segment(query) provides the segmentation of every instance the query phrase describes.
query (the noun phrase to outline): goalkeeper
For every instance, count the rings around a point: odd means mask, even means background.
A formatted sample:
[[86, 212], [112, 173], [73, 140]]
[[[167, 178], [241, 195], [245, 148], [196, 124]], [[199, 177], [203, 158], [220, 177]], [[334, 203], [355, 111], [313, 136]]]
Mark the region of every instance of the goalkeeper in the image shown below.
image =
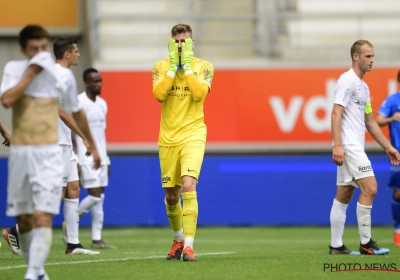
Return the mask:
[[161, 183], [165, 193], [165, 204], [167, 216], [174, 235], [174, 242], [166, 260], [180, 260], [183, 253], [183, 261], [196, 262], [193, 249], [194, 238], [197, 224], [198, 206], [196, 189], [204, 155], [207, 130], [204, 120], [203, 106], [206, 96], [210, 92], [214, 69], [211, 63], [193, 56], [194, 45], [191, 26], [184, 24], [177, 24], [171, 30], [171, 38], [168, 45], [169, 53], [169, 58], [154, 63], [152, 74], [153, 78], [152, 87], [153, 94], [156, 100], [161, 103], [161, 119], [158, 143], [161, 174]]

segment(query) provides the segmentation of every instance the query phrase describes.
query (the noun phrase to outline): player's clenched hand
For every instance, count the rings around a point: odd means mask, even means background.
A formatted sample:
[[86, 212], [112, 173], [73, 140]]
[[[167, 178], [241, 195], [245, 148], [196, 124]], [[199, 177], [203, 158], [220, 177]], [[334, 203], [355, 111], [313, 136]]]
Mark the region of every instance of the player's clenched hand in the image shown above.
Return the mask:
[[184, 71], [191, 70], [191, 65], [193, 58], [193, 41], [191, 38], [187, 38], [182, 44], [182, 48], [181, 61], [183, 68]]
[[43, 70], [44, 69], [40, 66], [35, 64], [31, 64], [28, 68], [28, 71], [32, 71], [35, 74], [37, 74]]
[[394, 148], [392, 147], [388, 149], [387, 148], [386, 152], [388, 156], [390, 159], [391, 164], [395, 165], [399, 165], [400, 163], [400, 155], [398, 151]]
[[171, 38], [169, 42], [168, 48], [169, 50], [170, 66], [169, 70], [175, 73], [177, 72], [179, 65], [178, 45], [178, 43], [176, 43], [175, 39]]
[[397, 112], [391, 117], [392, 121], [400, 121], [400, 113], [398, 112]]
[[2, 132], [1, 133], [2, 137], [3, 135], [4, 140], [2, 144], [5, 146], [9, 147], [11, 143], [11, 133], [6, 129]]
[[92, 149], [90, 143], [86, 140], [88, 139], [83, 139], [83, 143], [86, 148], [86, 151], [85, 156], [87, 156], [87, 157], [91, 155], [92, 153]]
[[92, 154], [94, 161], [94, 163], [93, 168], [97, 170], [98, 169], [100, 168], [101, 164], [101, 160], [99, 155], [97, 151], [97, 149], [93, 149]]
[[334, 146], [333, 151], [333, 161], [336, 165], [340, 166], [342, 165], [344, 160], [345, 152], [342, 146], [341, 145], [339, 146]]

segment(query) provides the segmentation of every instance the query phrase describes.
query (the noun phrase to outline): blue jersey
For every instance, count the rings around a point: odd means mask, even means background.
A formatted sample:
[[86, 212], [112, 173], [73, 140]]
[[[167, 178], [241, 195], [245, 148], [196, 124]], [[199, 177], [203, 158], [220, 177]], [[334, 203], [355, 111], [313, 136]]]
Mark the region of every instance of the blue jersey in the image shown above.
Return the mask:
[[[398, 92], [388, 97], [382, 104], [379, 110], [378, 109], [378, 114], [381, 114], [387, 118], [389, 118], [393, 116], [396, 112], [400, 112], [400, 92]], [[389, 124], [390, 139], [391, 141], [392, 146], [396, 148], [398, 150], [400, 150], [400, 121], [395, 121]]]

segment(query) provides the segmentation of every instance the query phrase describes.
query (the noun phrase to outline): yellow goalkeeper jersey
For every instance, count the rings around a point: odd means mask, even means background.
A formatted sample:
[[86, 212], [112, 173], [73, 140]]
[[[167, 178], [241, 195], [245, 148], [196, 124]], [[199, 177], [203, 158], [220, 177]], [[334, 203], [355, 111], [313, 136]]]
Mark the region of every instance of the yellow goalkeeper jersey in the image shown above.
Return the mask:
[[[181, 68], [176, 74], [175, 78], [166, 98], [161, 104], [161, 119], [158, 143], [159, 146], [177, 146], [189, 141], [196, 140], [200, 140], [206, 142], [207, 129], [204, 120], [204, 116], [203, 107], [205, 98], [197, 102], [193, 100], [184, 72]], [[194, 57], [191, 65], [194, 77], [203, 84], [206, 84], [211, 90], [211, 84], [214, 73], [213, 65], [209, 62]], [[154, 64], [153, 71], [153, 87], [162, 81], [169, 69], [170, 65], [170, 58], [158, 61]]]

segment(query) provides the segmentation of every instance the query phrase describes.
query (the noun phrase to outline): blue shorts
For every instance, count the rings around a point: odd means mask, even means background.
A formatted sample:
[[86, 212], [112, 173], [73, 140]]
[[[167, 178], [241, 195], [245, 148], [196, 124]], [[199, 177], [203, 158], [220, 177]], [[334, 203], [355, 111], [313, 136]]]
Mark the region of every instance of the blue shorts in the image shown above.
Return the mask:
[[390, 171], [391, 169], [390, 176], [388, 186], [389, 188], [393, 188], [399, 190], [400, 190], [400, 168], [399, 166], [391, 165]]

